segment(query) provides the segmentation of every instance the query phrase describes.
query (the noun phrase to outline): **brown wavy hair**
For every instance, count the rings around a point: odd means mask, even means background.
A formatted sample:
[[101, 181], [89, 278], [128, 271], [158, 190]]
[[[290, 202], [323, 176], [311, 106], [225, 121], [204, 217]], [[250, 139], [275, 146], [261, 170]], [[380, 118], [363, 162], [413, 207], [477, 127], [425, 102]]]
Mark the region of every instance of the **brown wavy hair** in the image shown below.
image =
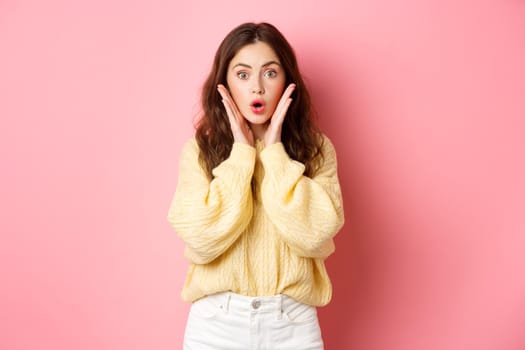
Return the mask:
[[288, 110], [282, 126], [281, 140], [289, 157], [304, 164], [306, 176], [312, 177], [320, 165], [323, 156], [321, 150], [323, 140], [320, 132], [314, 122], [314, 113], [309, 93], [301, 76], [293, 48], [275, 26], [267, 23], [244, 23], [233, 29], [224, 39], [216, 52], [212, 68], [204, 84], [201, 97], [202, 109], [202, 115], [196, 126], [196, 138], [200, 151], [199, 160], [203, 168], [212, 180], [212, 170], [228, 157], [231, 151], [234, 140], [227, 115], [222, 103], [222, 98], [217, 90], [217, 85], [222, 84], [227, 87], [226, 75], [229, 64], [238, 51], [245, 46], [259, 41], [264, 42], [271, 46], [278, 57], [286, 75], [285, 87], [294, 82], [296, 86], [292, 96], [293, 100]]

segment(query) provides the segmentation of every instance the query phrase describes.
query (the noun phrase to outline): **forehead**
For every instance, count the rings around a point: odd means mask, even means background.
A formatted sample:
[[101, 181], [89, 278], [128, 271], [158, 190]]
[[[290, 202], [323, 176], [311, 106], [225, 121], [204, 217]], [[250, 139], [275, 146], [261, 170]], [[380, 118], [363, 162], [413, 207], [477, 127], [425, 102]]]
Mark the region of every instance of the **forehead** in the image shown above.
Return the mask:
[[230, 62], [230, 67], [236, 64], [241, 63], [247, 64], [253, 66], [262, 65], [270, 61], [280, 62], [275, 52], [271, 46], [264, 42], [258, 41], [258, 42], [251, 44], [245, 46], [240, 49]]

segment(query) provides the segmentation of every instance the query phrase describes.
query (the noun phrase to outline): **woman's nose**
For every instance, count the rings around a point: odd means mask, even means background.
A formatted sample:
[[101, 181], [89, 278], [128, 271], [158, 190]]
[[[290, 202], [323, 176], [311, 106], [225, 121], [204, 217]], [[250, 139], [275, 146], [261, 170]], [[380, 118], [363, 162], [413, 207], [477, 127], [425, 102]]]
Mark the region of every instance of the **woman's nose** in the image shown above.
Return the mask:
[[264, 92], [264, 90], [261, 83], [257, 82], [256, 82], [252, 88], [252, 93], [259, 94], [263, 94]]

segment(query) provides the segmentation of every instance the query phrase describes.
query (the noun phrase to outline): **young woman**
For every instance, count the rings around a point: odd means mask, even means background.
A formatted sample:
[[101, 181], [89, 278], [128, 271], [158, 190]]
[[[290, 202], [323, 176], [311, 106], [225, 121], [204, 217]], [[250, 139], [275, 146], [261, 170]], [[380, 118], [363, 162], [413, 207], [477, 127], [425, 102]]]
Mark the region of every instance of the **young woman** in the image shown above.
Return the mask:
[[197, 126], [196, 135], [185, 144], [180, 159], [179, 181], [167, 219], [185, 243], [185, 257], [191, 262], [182, 294], [182, 299], [192, 303], [184, 338], [184, 350], [287, 349], [291, 350], [324, 349], [315, 307], [327, 305], [331, 298], [331, 284], [323, 262], [334, 250], [333, 238], [344, 222], [341, 193], [336, 169], [336, 154], [330, 141], [314, 126], [309, 94], [300, 74], [293, 49], [279, 31], [268, 23], [245, 23], [232, 30], [221, 43], [202, 91], [203, 115]]

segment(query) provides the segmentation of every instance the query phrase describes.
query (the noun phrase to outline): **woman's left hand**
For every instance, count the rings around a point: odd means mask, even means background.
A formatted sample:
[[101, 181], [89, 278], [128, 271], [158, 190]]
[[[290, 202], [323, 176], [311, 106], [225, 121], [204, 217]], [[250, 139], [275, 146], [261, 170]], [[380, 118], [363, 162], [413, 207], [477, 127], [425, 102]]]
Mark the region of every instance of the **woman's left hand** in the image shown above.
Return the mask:
[[296, 85], [292, 83], [287, 87], [282, 96], [273, 114], [268, 127], [265, 132], [264, 139], [265, 147], [275, 143], [281, 142], [281, 137], [282, 125], [288, 109], [292, 101], [291, 95], [295, 89]]

